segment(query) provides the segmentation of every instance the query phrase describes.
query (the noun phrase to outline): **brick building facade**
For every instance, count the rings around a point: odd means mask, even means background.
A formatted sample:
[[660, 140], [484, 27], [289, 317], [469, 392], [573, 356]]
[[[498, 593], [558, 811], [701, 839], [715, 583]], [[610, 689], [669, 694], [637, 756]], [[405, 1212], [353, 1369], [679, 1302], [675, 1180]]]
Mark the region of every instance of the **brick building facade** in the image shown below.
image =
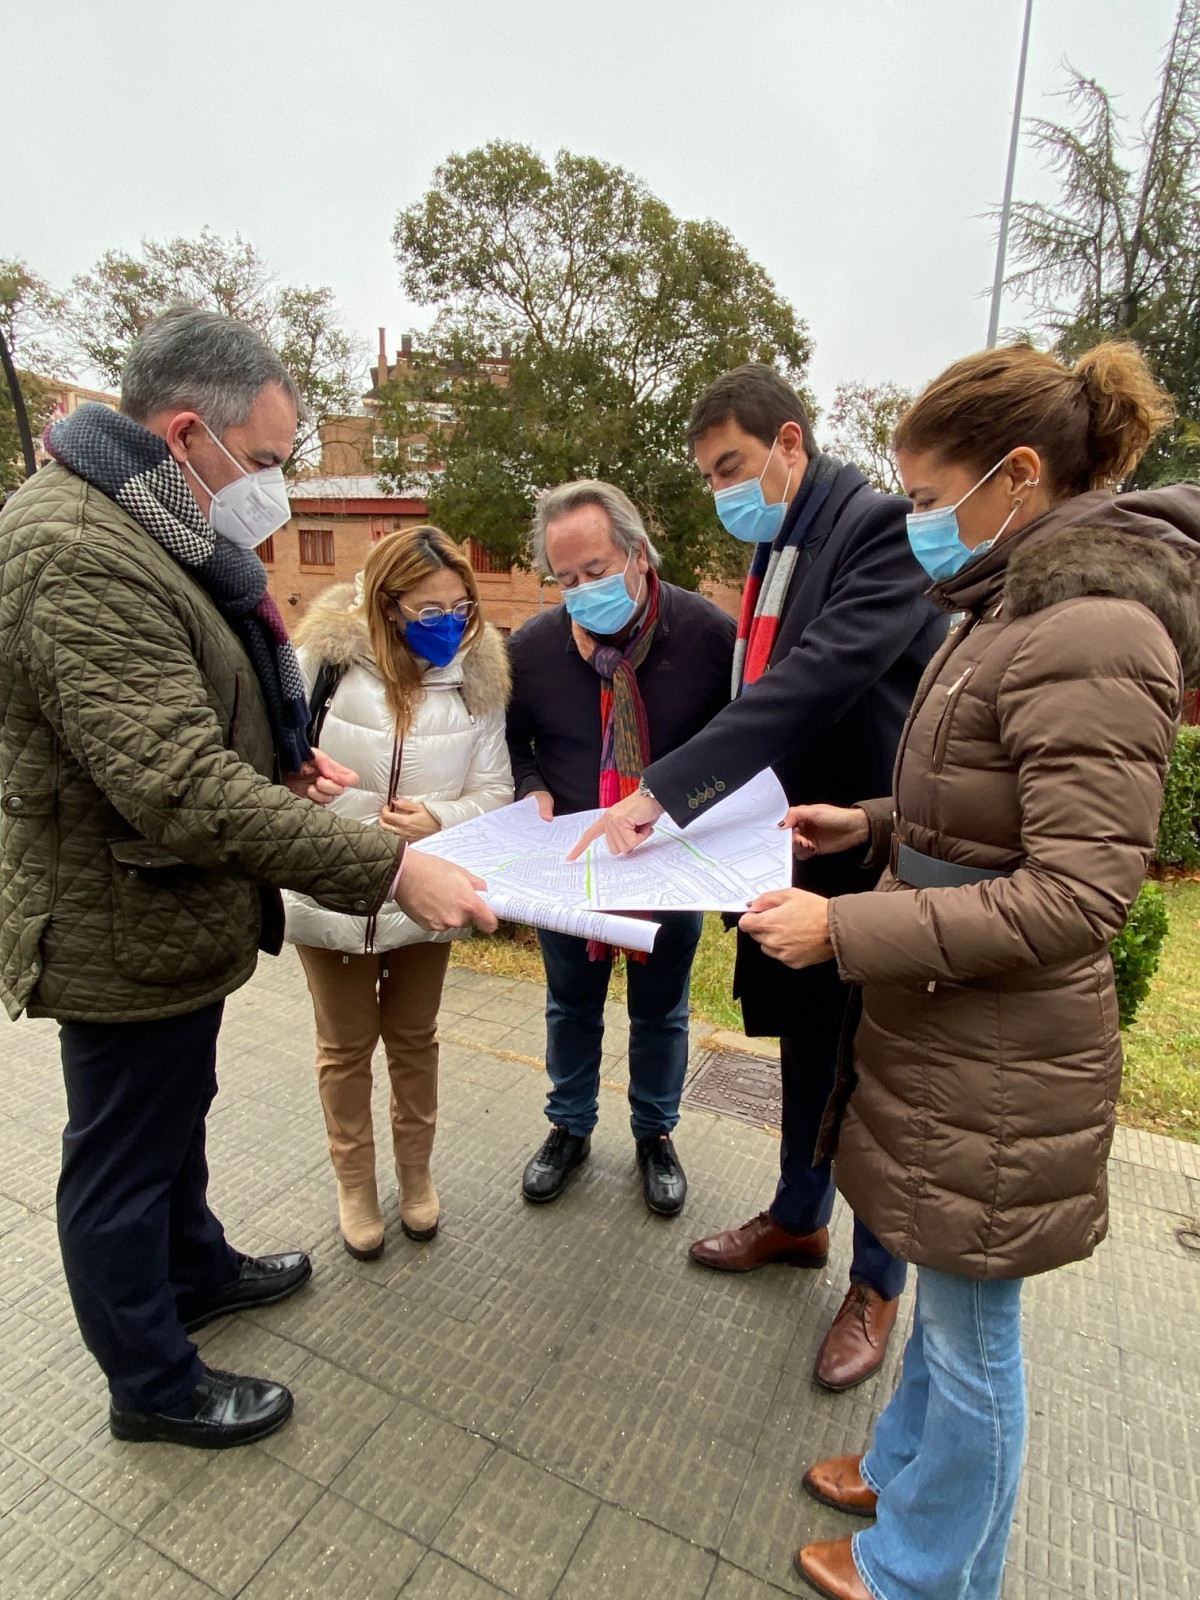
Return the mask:
[[[351, 581], [362, 566], [372, 543], [395, 530], [427, 521], [427, 505], [423, 499], [386, 494], [375, 475], [359, 473], [292, 480], [288, 488], [293, 518], [259, 550], [269, 575], [269, 589], [291, 627], [317, 595], [334, 583]], [[536, 573], [497, 565], [488, 553], [468, 539], [465, 544], [475, 573], [484, 616], [507, 634], [542, 608], [559, 602], [559, 592], [554, 585], [544, 585]]]

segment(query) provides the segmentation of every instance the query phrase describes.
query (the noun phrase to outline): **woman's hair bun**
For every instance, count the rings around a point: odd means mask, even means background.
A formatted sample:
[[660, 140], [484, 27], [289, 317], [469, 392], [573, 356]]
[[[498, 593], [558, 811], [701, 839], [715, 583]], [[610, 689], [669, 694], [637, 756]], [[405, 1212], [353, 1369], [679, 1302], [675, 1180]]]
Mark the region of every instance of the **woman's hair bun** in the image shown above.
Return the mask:
[[1071, 373], [1080, 385], [1089, 412], [1088, 451], [1096, 481], [1120, 482], [1134, 470], [1155, 435], [1173, 419], [1174, 407], [1171, 397], [1157, 384], [1140, 350], [1133, 342], [1105, 341], [1082, 354], [1075, 364]]

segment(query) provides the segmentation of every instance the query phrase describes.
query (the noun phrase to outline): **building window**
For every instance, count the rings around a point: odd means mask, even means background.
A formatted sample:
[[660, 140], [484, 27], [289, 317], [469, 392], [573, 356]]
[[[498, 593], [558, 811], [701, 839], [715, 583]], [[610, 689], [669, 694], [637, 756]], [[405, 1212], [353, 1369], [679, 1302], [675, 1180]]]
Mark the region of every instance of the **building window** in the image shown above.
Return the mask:
[[299, 543], [300, 563], [302, 567], [329, 568], [334, 567], [334, 533], [332, 529], [323, 529], [301, 528], [299, 532]]
[[274, 535], [268, 537], [257, 546], [257, 554], [264, 565], [273, 565], [275, 561]]
[[472, 569], [477, 573], [483, 574], [496, 573], [509, 573], [509, 565], [503, 558], [490, 552], [473, 539], [466, 540], [468, 556]]
[[415, 462], [423, 462], [427, 459], [428, 453], [428, 447], [426, 443], [419, 443], [415, 442], [409, 444], [407, 448], [407, 456], [410, 461]]
[[372, 439], [372, 451], [374, 459], [381, 459], [396, 452], [398, 441], [390, 436], [374, 435]]

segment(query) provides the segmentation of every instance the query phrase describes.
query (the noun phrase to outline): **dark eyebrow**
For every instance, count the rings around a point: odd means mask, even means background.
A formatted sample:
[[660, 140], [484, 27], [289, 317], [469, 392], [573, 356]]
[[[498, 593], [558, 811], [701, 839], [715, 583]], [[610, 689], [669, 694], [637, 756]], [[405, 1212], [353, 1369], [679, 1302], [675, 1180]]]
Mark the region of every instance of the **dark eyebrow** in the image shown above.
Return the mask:
[[743, 458], [745, 453], [735, 447], [721, 454], [714, 464], [714, 471], [718, 471], [728, 467]]

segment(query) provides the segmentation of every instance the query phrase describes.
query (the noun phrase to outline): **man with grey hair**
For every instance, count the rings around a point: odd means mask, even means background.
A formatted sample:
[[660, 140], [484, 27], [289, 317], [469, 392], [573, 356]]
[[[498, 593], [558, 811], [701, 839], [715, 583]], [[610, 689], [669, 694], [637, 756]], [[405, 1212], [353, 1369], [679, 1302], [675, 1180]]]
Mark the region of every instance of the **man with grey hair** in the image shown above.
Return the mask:
[[[537, 503], [532, 538], [533, 561], [562, 591], [564, 604], [541, 612], [518, 630], [509, 643], [514, 675], [507, 733], [518, 800], [534, 795], [545, 818], [610, 804], [637, 789], [643, 768], [699, 732], [727, 702], [735, 631], [733, 620], [700, 595], [659, 580], [659, 558], [634, 504], [619, 488], [594, 480], [581, 480], [545, 492]], [[686, 1197], [686, 1179], [672, 1141], [687, 1064], [690, 972], [703, 921], [698, 913], [664, 913], [652, 953], [627, 956], [631, 1125], [646, 1204], [660, 1216], [678, 1215]], [[525, 1168], [522, 1193], [534, 1204], [555, 1200], [588, 1154], [597, 1113], [605, 1006], [613, 960], [609, 946], [541, 930], [547, 989], [548, 1136]]]
[[216, 1046], [224, 998], [252, 976], [257, 950], [281, 948], [281, 887], [302, 891], [335, 910], [369, 914], [393, 897], [423, 926], [496, 925], [469, 875], [430, 856], [398, 853], [395, 838], [333, 815], [321, 805], [358, 779], [309, 747], [302, 680], [254, 547], [289, 518], [282, 466], [292, 448], [299, 408], [296, 387], [272, 350], [243, 323], [185, 306], [152, 322], [128, 355], [120, 412], [89, 404], [51, 428], [47, 442], [52, 462], [9, 498], [0, 520], [0, 988], [8, 1011], [58, 1019], [68, 1108], [57, 1218], [65, 1273], [82, 1334], [109, 1381], [113, 1435], [215, 1448], [261, 1439], [288, 1420], [293, 1398], [283, 1385], [206, 1368], [188, 1334], [218, 1316], [285, 1298], [312, 1275], [304, 1252], [248, 1257], [230, 1247], [206, 1200], [205, 1117], [216, 1090]]

